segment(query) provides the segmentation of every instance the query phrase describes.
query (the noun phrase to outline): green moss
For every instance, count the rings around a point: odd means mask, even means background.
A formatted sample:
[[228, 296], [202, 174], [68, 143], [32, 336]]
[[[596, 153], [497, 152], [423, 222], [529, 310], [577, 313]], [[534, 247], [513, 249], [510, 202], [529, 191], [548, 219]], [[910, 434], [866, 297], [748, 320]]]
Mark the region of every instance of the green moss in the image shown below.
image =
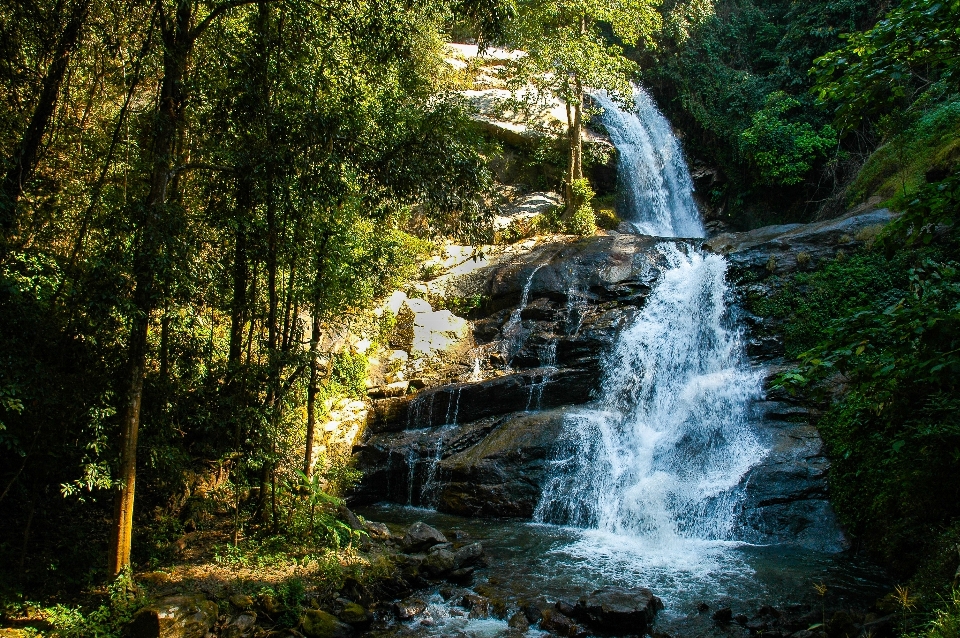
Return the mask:
[[[894, 135], [869, 158], [849, 189], [848, 203], [855, 204], [874, 196], [881, 197], [885, 205], [900, 211], [911, 200], [919, 187], [925, 183], [925, 174], [932, 170], [953, 171], [960, 167], [960, 99], [946, 102], [926, 112], [915, 122], [900, 134]], [[896, 127], [897, 123], [890, 120], [887, 125], [890, 129]]]

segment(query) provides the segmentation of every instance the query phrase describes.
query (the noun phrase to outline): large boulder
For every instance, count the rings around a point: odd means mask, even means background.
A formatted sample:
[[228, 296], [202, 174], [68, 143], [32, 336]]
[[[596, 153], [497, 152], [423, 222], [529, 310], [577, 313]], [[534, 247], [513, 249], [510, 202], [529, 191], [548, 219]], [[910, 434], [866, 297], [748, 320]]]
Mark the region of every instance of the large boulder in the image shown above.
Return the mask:
[[443, 534], [428, 524], [419, 521], [410, 526], [403, 538], [402, 544], [405, 552], [412, 553], [423, 551], [435, 545], [447, 543], [447, 540]]
[[549, 472], [548, 458], [562, 431], [564, 417], [572, 408], [561, 408], [542, 412], [516, 414], [508, 418], [477, 444], [445, 459], [439, 465], [443, 481], [437, 505], [441, 511], [470, 516], [491, 516], [528, 518], [532, 515]]
[[809, 415], [803, 407], [777, 401], [765, 401], [757, 403], [756, 408], [762, 418], [760, 432], [769, 451], [766, 457], [746, 474], [742, 480], [745, 496], [741, 523], [749, 541], [764, 544], [789, 544], [827, 552], [836, 552], [848, 549], [849, 543], [842, 531], [828, 499], [827, 473], [829, 465], [823, 443], [816, 428], [801, 419]]
[[573, 611], [573, 615], [597, 633], [614, 636], [625, 635], [644, 635], [652, 625], [658, 611], [663, 609], [663, 602], [648, 589], [629, 590], [615, 587], [604, 587], [580, 598]]
[[218, 606], [201, 595], [178, 595], [164, 598], [143, 608], [136, 614], [128, 627], [128, 635], [132, 638], [204, 638], [218, 618]]

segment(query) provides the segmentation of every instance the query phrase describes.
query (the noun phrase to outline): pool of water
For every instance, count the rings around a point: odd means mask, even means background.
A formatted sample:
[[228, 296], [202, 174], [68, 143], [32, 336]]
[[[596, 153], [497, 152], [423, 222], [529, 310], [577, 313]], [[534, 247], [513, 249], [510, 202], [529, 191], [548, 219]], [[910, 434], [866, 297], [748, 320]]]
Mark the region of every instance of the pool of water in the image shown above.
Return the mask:
[[[753, 615], [763, 604], [782, 609], [819, 609], [823, 601], [814, 588], [815, 583], [827, 586], [826, 602], [830, 608], [868, 607], [889, 589], [889, 582], [878, 568], [849, 554], [827, 554], [786, 546], [758, 546], [739, 543], [692, 540], [665, 544], [573, 528], [505, 520], [469, 519], [425, 509], [391, 505], [378, 505], [359, 509], [367, 519], [384, 522], [397, 532], [417, 521], [423, 521], [446, 533], [459, 529], [484, 545], [489, 566], [476, 572], [471, 588], [488, 594], [492, 590], [514, 610], [518, 601], [544, 596], [550, 601], [563, 600], [575, 604], [580, 596], [605, 585], [649, 588], [665, 602], [654, 629], [676, 636], [713, 635], [712, 610], [730, 606], [735, 614]], [[469, 619], [464, 611], [446, 604], [436, 588], [419, 593], [429, 606], [422, 618], [393, 628], [391, 635], [486, 636], [510, 635], [505, 619]], [[704, 613], [698, 611], [698, 603], [706, 603], [711, 611]], [[543, 635], [532, 629], [527, 635]]]

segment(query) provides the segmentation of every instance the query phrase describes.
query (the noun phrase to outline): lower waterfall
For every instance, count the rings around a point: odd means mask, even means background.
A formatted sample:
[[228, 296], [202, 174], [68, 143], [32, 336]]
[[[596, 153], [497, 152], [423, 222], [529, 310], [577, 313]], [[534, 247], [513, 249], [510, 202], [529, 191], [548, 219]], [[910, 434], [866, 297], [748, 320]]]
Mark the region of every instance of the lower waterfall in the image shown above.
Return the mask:
[[601, 400], [568, 417], [563, 438], [557, 445], [552, 472], [534, 516], [537, 521], [592, 529], [640, 541], [663, 553], [687, 540], [734, 540], [741, 479], [766, 454], [748, 422], [748, 405], [761, 394], [761, 376], [744, 361], [740, 333], [729, 313], [725, 259], [684, 246], [666, 243], [660, 246], [668, 264], [644, 306], [605, 359]]

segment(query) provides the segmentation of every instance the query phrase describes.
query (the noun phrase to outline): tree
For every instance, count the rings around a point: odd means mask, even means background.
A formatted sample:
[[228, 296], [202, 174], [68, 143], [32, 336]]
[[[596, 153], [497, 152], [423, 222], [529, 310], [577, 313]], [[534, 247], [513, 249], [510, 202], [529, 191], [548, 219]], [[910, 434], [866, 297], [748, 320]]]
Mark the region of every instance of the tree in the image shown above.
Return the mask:
[[608, 37], [607, 29], [622, 45], [656, 49], [658, 36], [665, 34], [681, 37], [711, 9], [709, 2], [678, 2], [669, 7], [665, 15], [660, 11], [661, 3], [650, 0], [553, 0], [546, 2], [524, 0], [518, 4], [518, 15], [510, 43], [526, 52], [514, 65], [514, 89], [532, 83], [545, 100], [554, 96], [565, 104], [567, 117], [568, 163], [565, 182], [566, 220], [570, 219], [584, 202], [575, 185], [583, 176], [582, 138], [584, 122], [584, 95], [587, 90], [607, 90], [625, 102], [632, 96], [630, 81], [639, 67], [624, 56], [623, 48]]

